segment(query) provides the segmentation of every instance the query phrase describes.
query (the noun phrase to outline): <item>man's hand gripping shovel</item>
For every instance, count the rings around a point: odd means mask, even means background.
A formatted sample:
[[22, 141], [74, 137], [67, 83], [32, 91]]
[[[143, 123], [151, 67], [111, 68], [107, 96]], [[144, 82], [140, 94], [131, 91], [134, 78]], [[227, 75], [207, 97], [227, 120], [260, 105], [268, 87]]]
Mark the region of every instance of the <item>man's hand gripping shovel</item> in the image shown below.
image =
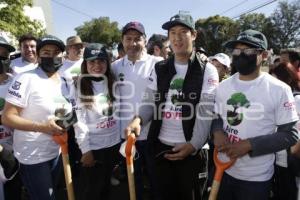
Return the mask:
[[218, 152], [216, 148], [215, 147], [213, 157], [216, 168], [216, 169], [213, 182], [210, 193], [209, 198], [209, 200], [216, 200], [217, 198], [218, 193], [220, 186], [221, 181], [224, 171], [232, 166], [236, 160], [231, 160], [227, 162], [223, 162], [218, 159]]
[[60, 145], [62, 151], [63, 165], [65, 177], [66, 186], [67, 188], [68, 200], [75, 200], [74, 191], [73, 189], [72, 178], [71, 170], [69, 161], [68, 148], [68, 136], [67, 132], [66, 132], [61, 135], [53, 135], [53, 139], [56, 143]]
[[134, 170], [133, 159], [134, 155], [132, 155], [133, 149], [135, 144], [136, 138], [134, 133], [130, 133], [127, 139], [127, 143], [125, 149], [126, 158], [127, 168], [128, 181], [130, 197], [130, 200], [136, 200], [135, 186], [134, 175]]

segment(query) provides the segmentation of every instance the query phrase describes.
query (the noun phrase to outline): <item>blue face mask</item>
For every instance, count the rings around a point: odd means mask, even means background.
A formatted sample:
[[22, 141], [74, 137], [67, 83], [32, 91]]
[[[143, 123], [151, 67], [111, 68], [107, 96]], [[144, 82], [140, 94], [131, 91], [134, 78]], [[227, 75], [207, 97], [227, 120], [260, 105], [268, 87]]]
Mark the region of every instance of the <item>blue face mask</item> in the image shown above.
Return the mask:
[[41, 57], [40, 56], [41, 60], [40, 66], [44, 72], [49, 73], [53, 73], [57, 71], [63, 64], [63, 60], [62, 57]]

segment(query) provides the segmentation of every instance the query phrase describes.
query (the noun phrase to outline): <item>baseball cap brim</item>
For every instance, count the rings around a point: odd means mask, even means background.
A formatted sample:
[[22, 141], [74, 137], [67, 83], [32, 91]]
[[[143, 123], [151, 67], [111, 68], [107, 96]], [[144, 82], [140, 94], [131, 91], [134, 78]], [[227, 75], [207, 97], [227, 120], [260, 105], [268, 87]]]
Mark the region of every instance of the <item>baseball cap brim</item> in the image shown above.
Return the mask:
[[169, 21], [167, 22], [162, 25], [162, 27], [164, 30], [168, 30], [173, 27], [177, 25], [181, 25], [193, 30], [194, 30], [194, 27], [192, 27], [185, 23], [180, 21]]
[[227, 48], [232, 49], [238, 44], [243, 44], [247, 45], [251, 47], [258, 48], [262, 48], [261, 46], [256, 44], [249, 41], [241, 40], [232, 40], [234, 41], [229, 41], [224, 44], [224, 47]]
[[14, 52], [16, 50], [13, 46], [6, 44], [0, 43], [0, 47], [4, 47], [5, 48], [10, 52]]

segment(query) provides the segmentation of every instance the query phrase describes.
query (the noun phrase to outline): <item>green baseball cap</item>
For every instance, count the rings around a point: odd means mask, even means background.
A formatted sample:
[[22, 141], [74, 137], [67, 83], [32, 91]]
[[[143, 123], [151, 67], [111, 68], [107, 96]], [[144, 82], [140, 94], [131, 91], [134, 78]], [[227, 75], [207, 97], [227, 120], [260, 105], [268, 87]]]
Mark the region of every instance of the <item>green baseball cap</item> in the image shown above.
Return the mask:
[[173, 27], [177, 25], [182, 25], [188, 27], [190, 29], [195, 30], [195, 24], [193, 18], [188, 14], [184, 14], [180, 13], [170, 18], [170, 20], [162, 25], [162, 27], [164, 30], [168, 30]]
[[264, 49], [262, 50], [267, 50], [268, 46], [268, 43], [266, 38], [264, 34], [258, 31], [249, 29], [239, 34], [236, 40], [229, 41], [224, 44], [225, 47], [228, 48], [232, 49], [239, 43], [245, 44], [255, 48]]
[[43, 46], [51, 44], [52, 45], [56, 45], [63, 53], [65, 49], [65, 45], [64, 42], [55, 36], [51, 35], [46, 35], [38, 39], [37, 46], [37, 52], [39, 52], [39, 51]]
[[101, 58], [106, 60], [110, 58], [109, 57], [108, 54], [104, 45], [100, 43], [89, 43], [85, 48], [83, 56], [84, 60], [90, 61], [93, 60]]

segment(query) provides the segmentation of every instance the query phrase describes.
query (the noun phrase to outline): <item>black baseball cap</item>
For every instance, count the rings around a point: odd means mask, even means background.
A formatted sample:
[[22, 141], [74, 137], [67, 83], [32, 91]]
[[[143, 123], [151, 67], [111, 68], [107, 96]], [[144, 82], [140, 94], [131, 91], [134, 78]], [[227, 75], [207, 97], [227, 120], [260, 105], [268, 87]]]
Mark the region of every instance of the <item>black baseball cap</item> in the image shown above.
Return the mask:
[[125, 25], [122, 30], [122, 35], [123, 35], [129, 30], [135, 30], [142, 34], [142, 35], [146, 35], [145, 33], [145, 29], [143, 25], [139, 22], [133, 21], [134, 22], [130, 22]]
[[0, 46], [5, 48], [6, 49], [10, 52], [14, 52], [16, 49], [11, 45], [10, 45], [4, 37], [0, 36]]
[[231, 49], [232, 49], [239, 43], [245, 44], [255, 48], [266, 50], [267, 50], [268, 46], [268, 43], [266, 38], [264, 34], [260, 32], [255, 30], [249, 29], [239, 34], [236, 40], [229, 41], [224, 44], [225, 47]]
[[92, 60], [99, 59], [99, 58], [108, 60], [109, 58], [108, 54], [106, 50], [106, 48], [103, 44], [99, 43], [89, 43], [85, 48], [83, 56], [84, 60], [90, 61]]
[[61, 51], [64, 52], [65, 48], [65, 46], [64, 42], [55, 36], [51, 35], [46, 35], [38, 39], [37, 46], [37, 52], [39, 52], [39, 51], [43, 46], [51, 44], [54, 45], [58, 46]]
[[188, 27], [190, 29], [195, 30], [195, 24], [193, 19], [191, 15], [187, 14], [184, 14], [180, 13], [170, 18], [170, 20], [162, 25], [162, 27], [164, 30], [168, 30], [173, 27], [177, 25], [182, 25]]

